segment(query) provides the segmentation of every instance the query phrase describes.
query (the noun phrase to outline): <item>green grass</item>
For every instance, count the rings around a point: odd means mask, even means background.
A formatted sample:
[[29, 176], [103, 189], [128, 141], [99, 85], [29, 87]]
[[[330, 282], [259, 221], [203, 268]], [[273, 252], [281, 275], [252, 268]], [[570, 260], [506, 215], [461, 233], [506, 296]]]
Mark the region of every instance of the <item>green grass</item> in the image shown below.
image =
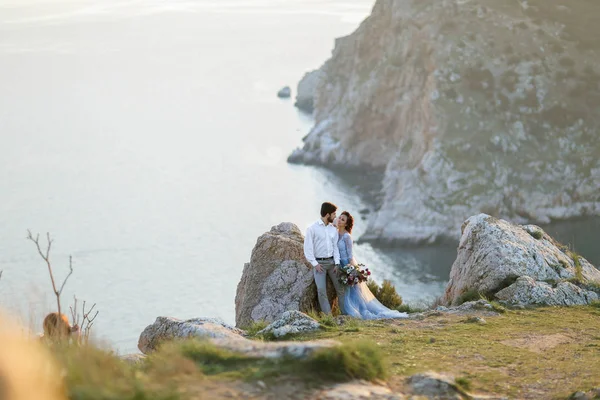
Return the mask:
[[255, 321], [249, 326], [243, 329], [247, 334], [249, 336], [254, 336], [260, 331], [267, 327], [269, 323], [263, 320], [259, 321]]
[[123, 361], [113, 352], [95, 347], [91, 345], [82, 346], [68, 345], [55, 345], [50, 348], [58, 363], [62, 366], [68, 393], [68, 399], [73, 400], [178, 400], [181, 398], [175, 385], [153, 371], [143, 372], [138, 368]]
[[195, 340], [168, 343], [149, 358], [149, 363], [161, 363], [170, 358], [175, 359], [185, 358], [192, 361], [204, 375], [222, 378], [229, 378], [242, 379], [247, 381], [262, 380], [285, 377], [301, 377], [310, 382], [338, 382], [356, 379], [371, 380], [380, 379], [385, 376], [384, 363], [380, 350], [374, 343], [367, 341], [356, 341], [350, 344], [321, 349], [315, 352], [306, 359], [302, 360], [289, 358], [275, 359], [254, 358], [220, 348], [207, 341]]
[[481, 293], [475, 289], [471, 289], [466, 291], [459, 296], [457, 300], [457, 305], [460, 305], [464, 303], [472, 301], [476, 301], [482, 299], [483, 297]]
[[471, 382], [469, 378], [463, 377], [459, 377], [455, 379], [455, 384], [460, 388], [465, 391], [469, 391], [471, 388]]
[[581, 282], [584, 282], [585, 280], [582, 273], [582, 267], [580, 261], [580, 255], [572, 251], [571, 250], [569, 254], [572, 259], [573, 259], [575, 268], [575, 278]]
[[507, 309], [497, 301], [491, 301], [490, 303], [492, 306], [492, 310], [498, 313], [502, 314], [508, 311], [507, 310]]

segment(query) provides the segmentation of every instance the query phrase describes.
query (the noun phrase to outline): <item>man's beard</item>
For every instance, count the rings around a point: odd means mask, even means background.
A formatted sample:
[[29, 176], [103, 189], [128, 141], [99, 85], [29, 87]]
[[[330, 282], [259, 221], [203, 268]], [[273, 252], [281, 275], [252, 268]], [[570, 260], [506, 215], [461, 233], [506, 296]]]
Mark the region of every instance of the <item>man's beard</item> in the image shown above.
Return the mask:
[[330, 223], [334, 223], [332, 222], [336, 219], [335, 218], [331, 216], [328, 218], [328, 222]]

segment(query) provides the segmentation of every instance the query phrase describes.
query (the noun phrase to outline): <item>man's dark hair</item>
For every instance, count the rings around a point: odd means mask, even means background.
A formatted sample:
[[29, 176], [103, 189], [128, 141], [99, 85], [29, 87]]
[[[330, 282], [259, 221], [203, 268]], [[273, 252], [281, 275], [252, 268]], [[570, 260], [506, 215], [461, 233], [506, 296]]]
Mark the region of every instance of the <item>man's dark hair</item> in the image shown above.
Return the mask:
[[321, 207], [321, 217], [325, 217], [325, 215], [334, 213], [337, 209], [337, 206], [332, 203], [328, 202], [324, 202]]

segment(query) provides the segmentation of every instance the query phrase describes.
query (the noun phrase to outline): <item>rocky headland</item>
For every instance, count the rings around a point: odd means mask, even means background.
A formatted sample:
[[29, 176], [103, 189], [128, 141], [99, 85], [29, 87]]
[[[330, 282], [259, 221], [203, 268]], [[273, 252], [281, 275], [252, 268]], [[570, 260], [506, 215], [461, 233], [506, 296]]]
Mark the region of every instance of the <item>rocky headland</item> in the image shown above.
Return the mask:
[[444, 238], [458, 239], [460, 232], [457, 228], [467, 217], [481, 212], [520, 223], [544, 224], [552, 221], [600, 214], [600, 143], [598, 131], [600, 124], [600, 46], [600, 27], [592, 16], [600, 15], [600, 3], [578, 0], [566, 3], [555, 0], [510, 1], [506, 0], [479, 0], [463, 2], [424, 0], [377, 0], [370, 15], [353, 34], [337, 40], [331, 57], [312, 77], [315, 126], [304, 140], [304, 145], [289, 157], [289, 162], [322, 165], [334, 168], [384, 171], [380, 174], [383, 196], [377, 210], [369, 216], [367, 231], [361, 240], [431, 243]]

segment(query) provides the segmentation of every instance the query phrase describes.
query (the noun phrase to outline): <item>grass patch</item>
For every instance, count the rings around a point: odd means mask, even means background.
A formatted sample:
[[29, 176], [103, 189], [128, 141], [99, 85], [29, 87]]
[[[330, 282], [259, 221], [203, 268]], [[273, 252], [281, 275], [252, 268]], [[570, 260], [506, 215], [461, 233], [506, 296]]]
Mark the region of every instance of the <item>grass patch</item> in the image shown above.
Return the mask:
[[594, 301], [589, 305], [594, 308], [600, 309], [600, 300], [596, 300]]
[[260, 379], [265, 380], [286, 377], [303, 377], [307, 382], [324, 381], [338, 382], [356, 379], [371, 380], [380, 379], [385, 376], [384, 360], [378, 347], [369, 341], [359, 341], [344, 345], [318, 350], [306, 359], [302, 360], [289, 358], [275, 359], [255, 358], [220, 348], [207, 341], [195, 340], [186, 340], [165, 344], [158, 352], [150, 357], [149, 363], [155, 362], [156, 357], [160, 362], [171, 357], [175, 359], [185, 358], [192, 361], [203, 374], [220, 378], [233, 378], [251, 381]]
[[313, 310], [312, 310], [307, 313], [307, 315], [320, 323], [322, 329], [330, 330], [336, 328], [338, 325], [336, 318], [333, 314], [327, 314]]
[[459, 377], [455, 379], [455, 383], [458, 387], [464, 391], [468, 391], [467, 392], [471, 390], [471, 380], [465, 377]]
[[182, 397], [174, 383], [152, 370], [144, 372], [137, 367], [123, 361], [112, 352], [89, 345], [81, 346], [65, 345], [63, 346], [52, 346], [51, 350], [58, 363], [62, 366], [69, 399], [74, 400], [178, 400]]
[[507, 312], [507, 309], [497, 301], [490, 301], [491, 307], [492, 305], [492, 310], [498, 313], [502, 314]]
[[460, 295], [457, 300], [457, 305], [460, 305], [467, 302], [480, 300], [482, 298], [486, 300], [484, 296], [478, 291], [474, 289], [469, 289]]
[[572, 259], [573, 259], [575, 268], [575, 278], [581, 282], [584, 282], [584, 278], [582, 272], [582, 267], [580, 261], [580, 255], [572, 251], [571, 250], [569, 254]]
[[402, 298], [397, 292], [394, 285], [388, 280], [384, 280], [380, 287], [374, 280], [370, 279], [366, 282], [369, 289], [377, 299], [381, 303], [388, 308], [392, 309], [396, 309], [402, 305]]
[[413, 313], [417, 313], [426, 311], [426, 308], [412, 305], [405, 303], [395, 308], [396, 310], [400, 312], [404, 312], [409, 314]]
[[374, 342], [362, 340], [351, 345], [345, 345], [319, 351], [309, 358], [306, 364], [309, 371], [316, 371], [321, 377], [329, 380], [338, 381], [358, 379], [362, 379], [372, 381], [378, 379], [385, 379], [387, 375], [380, 350]]
[[247, 334], [249, 336], [256, 336], [257, 333], [265, 328], [269, 325], [269, 323], [263, 320], [259, 321], [253, 321], [251, 325], [243, 329]]

